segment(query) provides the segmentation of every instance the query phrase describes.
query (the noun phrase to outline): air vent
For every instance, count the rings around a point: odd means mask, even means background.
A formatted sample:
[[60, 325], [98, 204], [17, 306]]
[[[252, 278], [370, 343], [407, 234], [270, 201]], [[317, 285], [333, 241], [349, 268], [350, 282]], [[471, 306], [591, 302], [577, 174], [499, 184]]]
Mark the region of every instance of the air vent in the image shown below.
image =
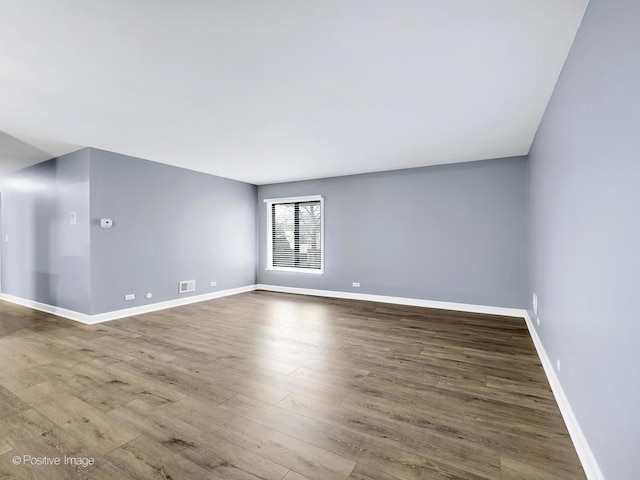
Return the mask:
[[190, 280], [188, 281], [183, 281], [179, 282], [179, 293], [185, 293], [195, 291], [195, 280]]

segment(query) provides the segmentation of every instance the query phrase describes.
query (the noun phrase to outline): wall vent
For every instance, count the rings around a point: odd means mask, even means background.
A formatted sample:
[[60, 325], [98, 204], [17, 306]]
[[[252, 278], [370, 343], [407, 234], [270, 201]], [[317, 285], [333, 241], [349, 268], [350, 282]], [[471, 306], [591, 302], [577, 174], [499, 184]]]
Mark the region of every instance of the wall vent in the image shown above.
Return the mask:
[[195, 291], [195, 280], [190, 280], [188, 281], [180, 281], [179, 284], [179, 293], [185, 293]]

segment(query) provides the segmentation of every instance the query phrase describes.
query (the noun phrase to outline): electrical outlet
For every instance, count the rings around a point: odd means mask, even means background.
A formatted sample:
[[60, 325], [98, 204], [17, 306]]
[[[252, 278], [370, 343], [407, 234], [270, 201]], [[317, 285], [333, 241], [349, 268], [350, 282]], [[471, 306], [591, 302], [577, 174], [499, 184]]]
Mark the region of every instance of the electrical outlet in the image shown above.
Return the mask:
[[134, 300], [135, 298], [135, 294], [129, 294], [125, 295], [125, 300]]
[[217, 286], [217, 282], [216, 281], [212, 281], [211, 283], [210, 281], [210, 285], [211, 287], [215, 287]]
[[556, 366], [558, 372], [560, 372], [561, 368], [561, 363], [560, 359], [557, 359]]
[[352, 285], [352, 287], [358, 288], [360, 287], [360, 283], [358, 282], [353, 282]]
[[534, 294], [533, 292], [532, 299], [533, 310], [536, 315], [538, 314], [538, 298], [535, 292]]
[[540, 318], [538, 316], [537, 319], [537, 323], [538, 327], [540, 326], [541, 322]]

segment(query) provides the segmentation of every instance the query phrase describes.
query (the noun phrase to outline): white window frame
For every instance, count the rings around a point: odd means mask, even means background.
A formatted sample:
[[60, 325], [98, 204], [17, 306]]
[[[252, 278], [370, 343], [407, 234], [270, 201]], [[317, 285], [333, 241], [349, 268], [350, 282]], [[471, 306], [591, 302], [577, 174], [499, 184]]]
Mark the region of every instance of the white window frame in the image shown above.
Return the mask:
[[[324, 270], [325, 247], [324, 234], [324, 220], [325, 216], [324, 205], [324, 198], [320, 195], [312, 195], [308, 196], [288, 197], [279, 198], [265, 199], [267, 222], [267, 261], [266, 270], [293, 272], [300, 273], [323, 274]], [[310, 202], [312, 201], [319, 201], [321, 210], [320, 229], [321, 227], [321, 250], [320, 269], [314, 269], [299, 267], [283, 267], [273, 266], [273, 241], [272, 208], [274, 204], [305, 202]]]

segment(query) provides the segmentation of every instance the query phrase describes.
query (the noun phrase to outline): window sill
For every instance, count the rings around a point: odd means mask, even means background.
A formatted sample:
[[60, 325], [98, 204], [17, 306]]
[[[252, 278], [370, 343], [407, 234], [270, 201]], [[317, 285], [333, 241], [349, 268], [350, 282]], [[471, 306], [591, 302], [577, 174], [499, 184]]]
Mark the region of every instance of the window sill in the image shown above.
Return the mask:
[[294, 268], [296, 267], [266, 267], [265, 270], [270, 271], [279, 271], [296, 273], [300, 273], [317, 274], [315, 275], [323, 274], [323, 269], [317, 270], [319, 269]]

